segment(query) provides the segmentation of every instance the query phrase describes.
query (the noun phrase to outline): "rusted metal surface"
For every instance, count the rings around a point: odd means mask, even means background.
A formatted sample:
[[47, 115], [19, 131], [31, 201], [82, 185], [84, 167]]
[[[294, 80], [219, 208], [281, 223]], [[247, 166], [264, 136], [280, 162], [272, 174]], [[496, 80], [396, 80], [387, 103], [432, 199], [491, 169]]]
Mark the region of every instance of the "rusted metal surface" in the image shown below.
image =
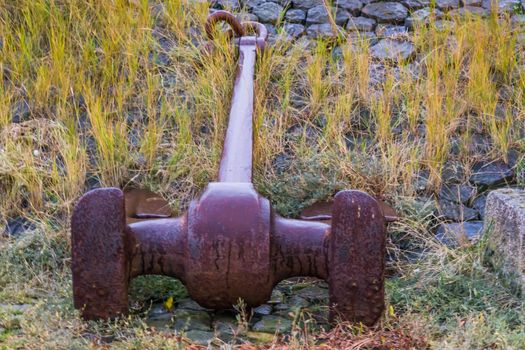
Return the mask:
[[[306, 208], [300, 213], [300, 217], [302, 220], [317, 221], [322, 221], [327, 223], [331, 223], [333, 208], [333, 200], [323, 200], [317, 202]], [[395, 209], [386, 203], [379, 199], [374, 197], [378, 204], [387, 222], [393, 222], [398, 221], [399, 217]]]
[[340, 191], [334, 199], [331, 234], [328, 250], [329, 290], [330, 304], [334, 306], [330, 311], [330, 319], [340, 318], [345, 321], [362, 322], [367, 325], [374, 324], [381, 315], [384, 307], [384, 262], [386, 226], [386, 221], [376, 200], [364, 192], [356, 191]]
[[129, 259], [129, 241], [130, 237], [127, 233], [125, 219], [124, 199], [123, 194], [119, 189], [114, 188], [94, 189], [84, 195], [76, 206], [71, 222], [72, 232], [72, 265], [74, 306], [82, 311], [83, 317], [87, 319], [107, 318], [126, 313], [128, 308]]
[[[381, 316], [384, 306], [384, 264], [386, 220], [378, 202], [367, 194], [357, 191], [342, 191], [337, 194], [328, 217], [332, 223], [310, 220], [295, 220], [283, 218], [273, 212], [269, 201], [257, 193], [252, 184], [253, 104], [255, 54], [264, 47], [267, 32], [258, 23], [238, 23], [232, 15], [221, 11], [211, 16], [205, 29], [212, 39], [214, 25], [221, 20], [227, 21], [240, 38], [235, 39], [239, 49], [239, 66], [236, 77], [228, 127], [217, 182], [210, 183], [199, 198], [191, 202], [188, 213], [173, 219], [166, 202], [151, 192], [132, 191], [126, 194], [115, 188], [98, 189], [85, 194], [76, 205], [72, 218], [73, 284], [75, 307], [81, 309], [83, 317], [89, 319], [114, 317], [128, 312], [127, 288], [130, 280], [138, 275], [155, 274], [171, 276], [181, 280], [194, 300], [208, 308], [231, 308], [241, 298], [251, 307], [267, 302], [275, 285], [285, 278], [309, 276], [327, 280], [330, 287], [331, 320], [343, 319], [372, 325]], [[248, 31], [255, 31], [257, 36], [247, 36]]]
[[148, 190], [140, 189], [132, 189], [124, 191], [125, 204], [126, 223], [131, 223], [149, 219], [168, 218], [172, 216], [170, 204], [157, 194]]

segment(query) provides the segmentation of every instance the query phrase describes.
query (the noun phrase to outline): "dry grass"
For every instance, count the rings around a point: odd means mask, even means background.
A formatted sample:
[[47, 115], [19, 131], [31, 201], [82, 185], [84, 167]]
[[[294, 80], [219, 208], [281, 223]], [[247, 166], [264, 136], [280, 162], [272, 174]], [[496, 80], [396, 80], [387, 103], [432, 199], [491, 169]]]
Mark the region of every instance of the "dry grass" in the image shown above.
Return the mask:
[[[208, 12], [207, 4], [183, 0], [163, 0], [163, 6], [146, 1], [44, 0], [0, 0], [0, 223], [18, 214], [29, 218], [37, 225], [34, 234], [20, 240], [0, 238], [0, 302], [34, 302], [34, 309], [13, 330], [0, 337], [11, 348], [40, 348], [43, 343], [55, 348], [80, 348], [93, 346], [81, 336], [84, 332], [117, 334], [120, 348], [165, 348], [180, 346], [180, 339], [149, 331], [137, 315], [113, 324], [87, 324], [80, 321], [71, 304], [69, 261], [68, 219], [75, 200], [95, 181], [105, 186], [143, 186], [161, 192], [178, 211], [215, 176], [227, 118], [236, 56], [223, 34], [218, 36], [216, 49], [211, 53], [202, 50], [203, 24]], [[479, 158], [506, 159], [510, 148], [524, 154], [525, 76], [522, 47], [516, 44], [517, 35], [508, 18], [455, 20], [453, 31], [433, 26], [416, 28], [413, 39], [418, 51], [418, 61], [387, 65], [384, 74], [375, 69], [366, 43], [340, 37], [337, 42], [293, 43], [279, 39], [258, 59], [255, 103], [255, 185], [284, 214], [293, 215], [316, 199], [325, 198], [341, 188], [359, 188], [381, 196], [397, 205], [416, 194], [415, 179], [423, 169], [430, 173], [430, 192], [439, 188], [444, 163], [453, 158], [467, 165]], [[388, 286], [392, 305], [405, 308], [392, 324], [390, 315], [377, 333], [350, 333], [357, 336], [381, 341], [383, 332], [396, 337], [420, 316], [429, 323], [414, 328], [414, 342], [421, 336], [437, 348], [460, 348], [473, 343], [500, 348], [523, 341], [523, 329], [505, 318], [505, 306], [491, 299], [482, 322], [479, 309], [455, 310], [455, 319], [441, 320], [434, 311], [414, 304], [422, 286], [411, 279], [416, 268], [428, 272], [423, 281], [466, 275], [485, 286], [497, 286], [470, 267], [474, 252], [450, 252], [429, 238], [428, 216], [422, 221], [406, 219], [399, 230], [410, 242], [419, 242], [437, 257], [428, 264], [393, 264], [400, 277]], [[490, 154], [477, 154], [468, 146], [474, 132], [490, 135]], [[415, 292], [414, 300], [396, 299], [398, 290]], [[435, 269], [436, 261], [453, 271], [443, 277]], [[281, 172], [274, 166], [279, 156], [289, 160]], [[23, 114], [22, 123], [10, 123], [14, 114]], [[302, 340], [294, 348], [303, 348], [313, 340]], [[333, 45], [341, 46], [340, 56], [333, 54]], [[435, 285], [436, 294], [448, 285]]]

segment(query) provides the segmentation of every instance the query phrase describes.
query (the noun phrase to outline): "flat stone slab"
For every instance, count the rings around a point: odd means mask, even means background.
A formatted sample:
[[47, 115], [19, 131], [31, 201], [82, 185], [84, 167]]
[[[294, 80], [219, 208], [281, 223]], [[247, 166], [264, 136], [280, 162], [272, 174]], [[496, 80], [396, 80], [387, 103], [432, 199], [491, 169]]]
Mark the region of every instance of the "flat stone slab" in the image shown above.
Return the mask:
[[505, 284], [514, 289], [522, 295], [525, 295], [525, 190], [511, 189], [501, 189], [490, 192], [487, 198], [485, 210], [485, 218], [484, 227], [485, 233], [488, 237], [487, 241], [488, 258], [490, 262], [499, 273], [502, 280]]
[[379, 22], [394, 23], [400, 23], [408, 16], [408, 12], [407, 8], [400, 3], [396, 2], [378, 2], [376, 3], [372, 3], [367, 5], [362, 9], [362, 13], [366, 16], [374, 19]]
[[267, 333], [283, 333], [291, 331], [292, 327], [292, 321], [288, 319], [277, 316], [269, 315], [267, 316], [263, 316], [261, 320], [255, 323], [252, 327], [253, 331]]
[[479, 237], [482, 231], [483, 227], [483, 222], [479, 221], [472, 221], [474, 222], [450, 223], [444, 223], [440, 225], [436, 233], [436, 237], [441, 243], [446, 245], [450, 247], [456, 247], [459, 245], [468, 245], [472, 241], [476, 241]]
[[411, 57], [415, 54], [415, 48], [413, 44], [408, 41], [400, 40], [388, 39], [384, 39], [375, 45], [371, 47], [370, 52], [373, 57], [380, 60], [388, 60], [392, 61], [409, 59]]

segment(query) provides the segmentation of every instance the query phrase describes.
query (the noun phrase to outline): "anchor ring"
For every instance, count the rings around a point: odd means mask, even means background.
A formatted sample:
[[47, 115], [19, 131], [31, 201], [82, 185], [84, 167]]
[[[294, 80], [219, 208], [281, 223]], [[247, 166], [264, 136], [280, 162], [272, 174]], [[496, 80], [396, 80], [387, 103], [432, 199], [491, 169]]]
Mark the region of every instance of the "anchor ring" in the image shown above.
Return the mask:
[[234, 15], [226, 11], [220, 10], [215, 12], [209, 16], [206, 22], [205, 26], [205, 30], [207, 35], [210, 40], [214, 39], [213, 31], [215, 24], [222, 21], [228, 23], [234, 32], [238, 36], [245, 36], [245, 29], [243, 25]]
[[263, 46], [268, 36], [268, 32], [265, 26], [259, 22], [249, 21], [240, 22], [234, 15], [226, 11], [220, 10], [210, 15], [207, 20], [205, 26], [205, 30], [207, 35], [210, 40], [214, 40], [214, 26], [219, 22], [225, 22], [229, 24], [231, 28], [228, 32], [230, 38], [235, 36], [238, 37], [245, 37], [249, 31], [255, 32], [257, 44]]

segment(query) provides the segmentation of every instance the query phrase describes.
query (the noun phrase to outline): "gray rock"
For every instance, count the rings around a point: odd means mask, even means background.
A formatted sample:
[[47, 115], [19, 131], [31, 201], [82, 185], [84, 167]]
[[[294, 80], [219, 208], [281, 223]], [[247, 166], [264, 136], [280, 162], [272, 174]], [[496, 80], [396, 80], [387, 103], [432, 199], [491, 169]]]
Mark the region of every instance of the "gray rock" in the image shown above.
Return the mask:
[[319, 324], [325, 324], [327, 325], [329, 321], [329, 313], [330, 309], [328, 305], [315, 305], [308, 310], [308, 314], [311, 315], [318, 325]]
[[434, 22], [434, 27], [439, 31], [448, 31], [452, 30], [456, 27], [456, 23], [454, 21], [446, 20], [438, 20]]
[[401, 0], [400, 2], [406, 7], [410, 10], [417, 10], [422, 8], [426, 5], [421, 2], [417, 0]]
[[278, 303], [280, 304], [276, 304], [273, 306], [273, 310], [277, 312], [278, 311], [288, 311], [290, 310], [290, 306], [288, 304], [284, 303]]
[[14, 103], [14, 104], [11, 110], [11, 119], [13, 123], [20, 123], [29, 120], [31, 113], [31, 111], [28, 103], [24, 100], [19, 100]]
[[183, 309], [177, 309], [173, 314], [173, 326], [175, 330], [181, 331], [192, 330], [196, 330], [209, 331], [211, 328], [211, 317], [207, 312], [203, 311], [198, 311]]
[[362, 41], [366, 42], [369, 47], [378, 43], [378, 39], [375, 33], [373, 32], [352, 32], [348, 34], [348, 39], [354, 44]]
[[457, 161], [447, 161], [444, 166], [441, 176], [444, 183], [460, 183], [464, 182], [465, 178], [465, 172], [464, 167], [462, 163]]
[[465, 206], [461, 204], [457, 204], [453, 202], [444, 200], [439, 200], [438, 202], [439, 204], [438, 215], [442, 217], [443, 219], [452, 221], [457, 222], [469, 221], [478, 220], [480, 214], [475, 210]]
[[482, 4], [482, 0], [461, 0], [462, 6], [481, 6]]
[[84, 184], [86, 190], [90, 190], [102, 187], [102, 185], [99, 178], [93, 174], [87, 173], [86, 176], [86, 180]]
[[293, 1], [289, 0], [268, 0], [276, 3], [277, 3], [285, 8], [291, 6], [291, 2]]
[[482, 4], [483, 8], [490, 11], [507, 12], [513, 12], [513, 11], [522, 9], [521, 1], [519, 0], [500, 0], [496, 2], [494, 2], [491, 0], [482, 0]]
[[169, 311], [165, 308], [163, 303], [157, 303], [152, 305], [148, 312], [148, 316], [155, 316], [165, 314], [169, 312]]
[[307, 35], [308, 37], [313, 39], [318, 38], [335, 38], [337, 34], [333, 32], [332, 26], [328, 23], [324, 23], [322, 24], [314, 24], [310, 25], [307, 29]]
[[516, 14], [511, 17], [511, 23], [514, 28], [518, 27], [520, 28], [525, 26], [525, 14]]
[[347, 10], [341, 9], [337, 9], [335, 18], [336, 24], [342, 27], [346, 26], [346, 25], [348, 21], [351, 17], [351, 15]]
[[492, 187], [507, 183], [512, 182], [514, 175], [513, 171], [504, 163], [500, 161], [492, 162], [491, 163], [479, 162], [473, 165], [472, 174], [470, 178], [470, 182], [475, 185], [482, 188], [492, 188]]
[[489, 15], [490, 11], [484, 8], [475, 6], [465, 6], [460, 8], [449, 11], [449, 16], [454, 17], [454, 16], [465, 17], [466, 15], [473, 16], [479, 16], [484, 17]]
[[179, 301], [178, 300], [177, 307], [179, 309], [184, 309], [198, 311], [209, 311], [209, 310], [201, 306], [195, 301], [189, 298], [187, 298]]
[[448, 10], [455, 9], [459, 7], [459, 0], [436, 0], [436, 5], [439, 9], [444, 10]]
[[3, 235], [16, 237], [26, 232], [27, 231], [35, 229], [35, 225], [24, 217], [18, 216], [13, 218], [8, 218], [6, 225], [4, 229]]
[[328, 11], [327, 11], [325, 6], [323, 5], [318, 5], [308, 10], [306, 18], [306, 23], [308, 24], [312, 24], [327, 23], [329, 19]]
[[299, 290], [296, 294], [298, 296], [310, 302], [327, 302], [328, 298], [328, 290], [317, 286], [310, 286]]
[[474, 187], [466, 185], [460, 185], [456, 184], [448, 185], [444, 184], [441, 188], [439, 195], [440, 199], [451, 201], [457, 203], [468, 204], [472, 199], [476, 193], [476, 189]]
[[384, 83], [387, 75], [387, 67], [386, 62], [380, 62], [376, 63], [370, 64], [369, 69], [369, 85], [375, 86], [379, 86], [380, 84]]
[[214, 318], [213, 323], [213, 328], [219, 338], [224, 341], [230, 341], [238, 332], [238, 325], [237, 320], [234, 314], [232, 313], [220, 311]]
[[415, 187], [416, 191], [421, 192], [422, 192], [426, 191], [429, 186], [429, 173], [426, 171], [420, 171], [417, 175], [416, 179], [415, 180]]
[[383, 24], [379, 24], [376, 28], [375, 32], [376, 34], [379, 38], [387, 38], [406, 37], [408, 33], [407, 27], [398, 25]]
[[413, 12], [410, 17], [405, 20], [405, 25], [409, 28], [413, 28], [418, 25], [428, 24], [431, 18], [438, 19], [442, 18], [443, 14], [440, 10], [428, 8], [424, 8]]
[[216, 8], [220, 9], [233, 10], [237, 11], [238, 10], [241, 8], [241, 4], [240, 4], [239, 0], [216, 0], [215, 3]]
[[365, 17], [359, 16], [361, 17], [350, 17], [347, 23], [346, 28], [347, 30], [352, 31], [356, 31], [372, 32], [374, 29], [376, 25], [376, 21], [373, 19]]
[[274, 289], [272, 292], [270, 299], [267, 303], [270, 304], [275, 304], [282, 303], [284, 300], [284, 296], [282, 292], [278, 289]]
[[289, 304], [290, 309], [299, 309], [304, 308], [309, 306], [310, 304], [307, 300], [297, 295], [292, 295], [287, 301], [288, 306]]
[[512, 189], [502, 189], [490, 192], [487, 199], [485, 222], [485, 233], [487, 236], [487, 255], [490, 262], [499, 274], [503, 283], [511, 287], [519, 294], [525, 297], [525, 191]]
[[304, 23], [304, 22], [306, 18], [306, 12], [300, 9], [291, 9], [286, 12], [285, 16], [285, 20], [290, 23]]
[[190, 339], [193, 343], [199, 345], [208, 346], [213, 341], [215, 337], [214, 333], [210, 331], [194, 330], [190, 330], [185, 333], [186, 337]]
[[509, 167], [514, 168], [519, 167], [519, 162], [524, 162], [523, 165], [525, 165], [525, 153], [519, 151], [515, 149], [510, 149], [507, 153], [507, 163]]
[[219, 338], [224, 341], [228, 341], [238, 332], [237, 320], [233, 317], [224, 318], [226, 317], [221, 317], [218, 319], [213, 321], [213, 328], [218, 337]]
[[274, 334], [270, 334], [263, 332], [258, 332], [250, 331], [245, 334], [246, 339], [250, 342], [256, 344], [266, 345], [273, 342], [275, 339]]
[[292, 321], [288, 319], [281, 317], [270, 315], [266, 315], [268, 316], [263, 316], [261, 320], [257, 322], [253, 325], [252, 330], [257, 332], [272, 333], [283, 333], [290, 332], [292, 328]]
[[477, 197], [473, 202], [472, 207], [479, 212], [481, 217], [484, 218], [485, 214], [485, 210], [487, 197], [486, 193], [482, 195]]
[[[363, 152], [370, 148], [374, 144], [374, 140], [367, 136], [361, 135], [355, 135], [349, 132], [345, 137], [345, 141], [347, 148], [354, 151], [357, 150]], [[359, 113], [362, 118], [369, 118], [370, 114], [368, 109], [364, 107], [361, 107], [361, 113]]]
[[359, 0], [338, 0], [335, 2], [335, 6], [340, 9], [343, 9], [349, 11], [352, 15], [357, 16], [362, 8], [363, 7], [363, 3]]
[[272, 311], [272, 306], [268, 304], [263, 304], [253, 309], [254, 313], [260, 315], [270, 315]]
[[454, 247], [459, 244], [461, 245], [479, 239], [483, 229], [483, 221], [472, 221], [474, 222], [450, 223], [445, 223], [440, 225], [436, 233], [436, 238], [442, 243], [448, 246]]
[[178, 80], [177, 75], [172, 73], [168, 71], [164, 72], [166, 73], [160, 75], [161, 83], [163, 88], [168, 89], [173, 89], [178, 84]]
[[294, 8], [296, 8], [304, 10], [308, 10], [316, 6], [321, 5], [323, 4], [323, 0], [294, 0], [293, 3]]
[[484, 154], [490, 152], [491, 146], [491, 141], [489, 136], [479, 133], [475, 133], [470, 136], [470, 141], [468, 145], [468, 148], [469, 152], [476, 154]]
[[270, 24], [266, 23], [268, 24], [264, 24], [267, 30], [269, 36], [268, 40], [269, 40], [273, 37], [271, 36], [275, 36], [277, 33], [276, 27], [274, 25]]
[[305, 32], [305, 28], [303, 25], [299, 24], [292, 23], [288, 23], [283, 26], [284, 31], [287, 35], [293, 39], [300, 37]]
[[284, 153], [279, 153], [281, 154], [276, 155], [272, 161], [272, 168], [275, 169], [278, 174], [281, 174], [285, 172], [290, 168], [292, 160], [292, 158], [288, 155]]
[[173, 314], [170, 312], [166, 312], [158, 314], [154, 314], [149, 316], [146, 318], [145, 322], [149, 327], [153, 327], [157, 329], [166, 329], [171, 327]]
[[362, 13], [368, 17], [375, 18], [378, 22], [397, 23], [402, 23], [408, 15], [407, 9], [401, 3], [393, 2], [381, 2], [377, 3], [372, 3], [367, 5], [362, 9]]
[[260, 22], [265, 23], [270, 23], [275, 24], [278, 20], [282, 11], [283, 11], [283, 7], [273, 2], [267, 2], [253, 8], [253, 13], [259, 18]]
[[0, 314], [4, 313], [16, 315], [20, 315], [26, 312], [31, 306], [31, 304], [0, 304]]
[[389, 60], [393, 61], [398, 60], [405, 60], [411, 58], [415, 53], [415, 48], [413, 44], [408, 41], [389, 39], [382, 39], [376, 45], [372, 46], [370, 50], [371, 56], [377, 59], [384, 60]]
[[259, 20], [257, 16], [255, 14], [249, 13], [240, 13], [236, 15], [236, 17], [237, 19], [242, 22], [243, 21], [255, 21], [257, 22]]
[[297, 141], [304, 137], [309, 143], [314, 142], [319, 135], [315, 128], [308, 126], [303, 126], [299, 124], [293, 124], [287, 131], [285, 137], [288, 140], [293, 141]]
[[244, 3], [248, 9], [253, 11], [253, 9], [258, 7], [262, 5], [262, 4], [266, 2], [266, 0], [243, 0], [244, 2]]

